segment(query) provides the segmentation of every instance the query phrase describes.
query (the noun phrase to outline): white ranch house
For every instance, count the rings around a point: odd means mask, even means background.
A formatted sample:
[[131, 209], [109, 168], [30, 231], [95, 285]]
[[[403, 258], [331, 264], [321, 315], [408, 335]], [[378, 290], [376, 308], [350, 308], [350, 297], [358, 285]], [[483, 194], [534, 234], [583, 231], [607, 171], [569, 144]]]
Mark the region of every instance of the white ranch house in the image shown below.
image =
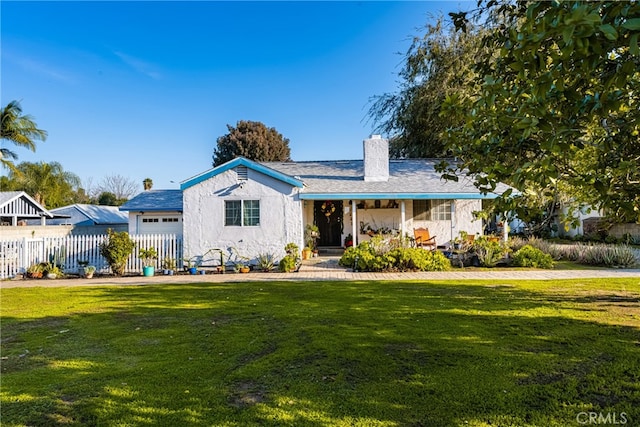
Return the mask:
[[[438, 160], [428, 159], [389, 160], [387, 140], [375, 135], [363, 141], [364, 160], [281, 162], [256, 162], [240, 157], [183, 181], [179, 190], [152, 190], [143, 192], [123, 205], [120, 209], [129, 213], [129, 232], [136, 234], [147, 233], [175, 233], [183, 235], [185, 256], [202, 256], [212, 249], [234, 250], [253, 260], [261, 253], [269, 252], [283, 257], [285, 244], [292, 242], [304, 247], [304, 231], [307, 224], [316, 224], [320, 230], [319, 248], [342, 247], [347, 235], [352, 234], [354, 245], [369, 238], [368, 229], [412, 236], [414, 228], [425, 227], [434, 235], [439, 246], [445, 245], [462, 231], [472, 234], [483, 234], [483, 222], [474, 218], [473, 212], [481, 210], [483, 199], [496, 196], [481, 194], [470, 179], [463, 177], [457, 182], [443, 180], [434, 168]], [[505, 191], [507, 186], [501, 186], [498, 191]]]

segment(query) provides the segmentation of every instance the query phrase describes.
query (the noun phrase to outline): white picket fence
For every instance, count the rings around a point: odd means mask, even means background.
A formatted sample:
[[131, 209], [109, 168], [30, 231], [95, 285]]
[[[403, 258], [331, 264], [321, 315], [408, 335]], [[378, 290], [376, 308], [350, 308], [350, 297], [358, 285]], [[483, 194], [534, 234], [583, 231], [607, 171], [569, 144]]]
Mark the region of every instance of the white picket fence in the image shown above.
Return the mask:
[[[50, 262], [61, 266], [65, 273], [72, 274], [78, 272], [79, 261], [87, 261], [91, 265], [95, 265], [97, 273], [110, 273], [109, 264], [100, 253], [100, 244], [106, 239], [108, 235], [79, 235], [75, 236], [36, 238], [26, 238], [14, 240], [0, 240], [0, 279], [8, 279], [25, 272], [29, 266], [43, 262]], [[170, 234], [129, 235], [136, 243], [136, 247], [128, 260], [125, 272], [129, 273], [142, 271], [142, 263], [138, 255], [140, 249], [153, 247], [158, 251], [157, 268], [161, 267], [164, 260], [171, 257], [179, 267], [183, 264], [179, 261], [183, 258], [183, 244], [182, 237]]]

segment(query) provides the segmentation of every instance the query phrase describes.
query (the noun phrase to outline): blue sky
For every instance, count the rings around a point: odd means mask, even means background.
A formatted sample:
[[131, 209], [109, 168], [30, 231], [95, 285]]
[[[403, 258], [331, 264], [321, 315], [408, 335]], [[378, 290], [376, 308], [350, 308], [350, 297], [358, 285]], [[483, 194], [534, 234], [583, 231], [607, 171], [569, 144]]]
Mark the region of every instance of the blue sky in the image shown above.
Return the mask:
[[1, 2], [1, 105], [19, 99], [25, 113], [33, 116], [39, 126], [50, 134], [46, 142], [39, 144], [35, 153], [6, 144], [19, 155], [18, 161], [60, 161], [64, 169], [95, 185], [108, 175], [121, 175], [142, 184], [144, 177], [153, 179], [154, 189], [178, 188], [179, 182], [211, 168], [216, 139], [240, 120], [261, 121], [289, 138], [293, 160], [361, 159], [363, 140], [374, 131], [367, 114], [371, 97], [396, 90], [402, 59], [413, 37], [433, 16], [468, 7], [469, 3], [447, 2]]

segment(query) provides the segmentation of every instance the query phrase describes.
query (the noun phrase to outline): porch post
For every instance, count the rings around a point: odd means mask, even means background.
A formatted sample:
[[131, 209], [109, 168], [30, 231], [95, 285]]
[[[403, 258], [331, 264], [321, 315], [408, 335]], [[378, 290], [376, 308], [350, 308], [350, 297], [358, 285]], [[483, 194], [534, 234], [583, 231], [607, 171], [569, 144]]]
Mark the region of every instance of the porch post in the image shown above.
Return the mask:
[[405, 232], [405, 225], [406, 215], [405, 204], [405, 200], [401, 200], [400, 209], [401, 216], [400, 225], [400, 230], [401, 238], [404, 238]]
[[351, 200], [352, 222], [352, 227], [353, 247], [357, 246], [358, 242], [358, 236], [356, 232], [357, 214], [356, 216], [357, 209], [355, 200]]
[[507, 215], [506, 213], [502, 215], [503, 231], [503, 238], [504, 242], [507, 242], [508, 240], [509, 231], [509, 227], [507, 219]]

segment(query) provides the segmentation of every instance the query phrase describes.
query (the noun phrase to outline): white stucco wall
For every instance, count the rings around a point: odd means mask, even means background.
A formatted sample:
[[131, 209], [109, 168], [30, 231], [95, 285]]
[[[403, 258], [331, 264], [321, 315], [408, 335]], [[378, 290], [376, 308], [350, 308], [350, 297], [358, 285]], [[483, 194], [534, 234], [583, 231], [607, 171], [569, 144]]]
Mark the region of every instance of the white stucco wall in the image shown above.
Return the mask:
[[0, 239], [5, 240], [9, 240], [25, 238], [63, 237], [65, 237], [71, 234], [74, 227], [71, 225], [50, 225], [45, 226], [37, 225], [26, 225], [24, 226], [2, 226], [0, 229]]
[[[255, 260], [259, 253], [273, 253], [278, 260], [285, 255], [284, 246], [291, 241], [303, 248], [303, 235], [302, 208], [297, 188], [249, 168], [247, 181], [241, 186], [234, 170], [229, 170], [184, 190], [183, 195], [183, 216], [184, 250], [185, 256], [198, 257], [213, 248], [222, 248], [228, 253], [235, 248], [241, 255]], [[224, 226], [225, 200], [260, 200], [260, 226]], [[210, 254], [204, 261], [205, 266], [209, 259], [217, 259], [217, 254]]]
[[[558, 221], [556, 223], [558, 227], [558, 234], [561, 236], [575, 237], [575, 236], [584, 234], [583, 221], [590, 218], [601, 218], [604, 216], [602, 212], [586, 207], [580, 210], [573, 211], [572, 216], [577, 217], [579, 221], [579, 225], [575, 228], [571, 227], [565, 230], [565, 225]], [[569, 215], [569, 209], [565, 207], [561, 210], [563, 215]]]

